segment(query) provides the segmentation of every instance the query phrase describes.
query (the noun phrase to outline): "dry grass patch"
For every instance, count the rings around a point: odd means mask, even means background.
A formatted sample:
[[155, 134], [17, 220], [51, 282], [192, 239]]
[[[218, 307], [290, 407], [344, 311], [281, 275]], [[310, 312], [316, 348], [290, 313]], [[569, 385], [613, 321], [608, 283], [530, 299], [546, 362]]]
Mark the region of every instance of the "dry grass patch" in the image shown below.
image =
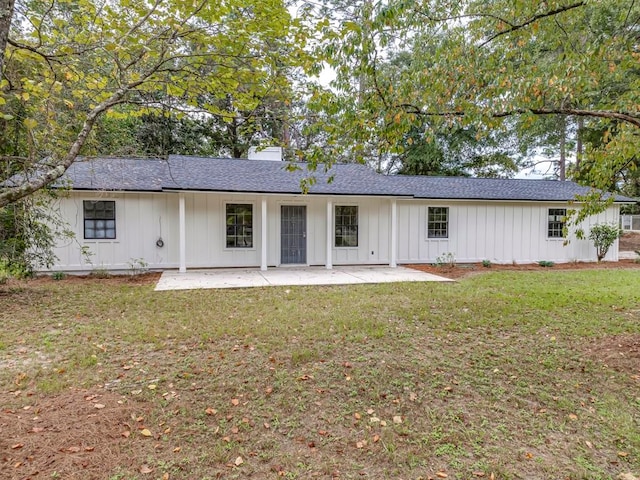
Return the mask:
[[[501, 272], [467, 278], [455, 284], [399, 284], [178, 292], [152, 292], [152, 284], [132, 285], [125, 282], [36, 282], [10, 286], [3, 296], [0, 360], [5, 367], [0, 374], [3, 390], [20, 392], [1, 396], [13, 416], [28, 406], [74, 397], [84, 408], [91, 405], [76, 389], [81, 387], [114, 400], [119, 409], [97, 411], [108, 416], [114, 432], [130, 427], [132, 434], [109, 443], [116, 465], [105, 460], [100, 478], [343, 478], [454, 478], [538, 478], [607, 479], [625, 472], [640, 476], [640, 383], [634, 370], [614, 363], [600, 347], [614, 342], [623, 354], [640, 336], [638, 271], [601, 270], [573, 272]], [[88, 419], [89, 412], [60, 416], [64, 429]], [[33, 438], [25, 428], [10, 435], [13, 443]], [[14, 461], [12, 446], [4, 443], [0, 457]], [[26, 463], [15, 468], [23, 477], [29, 474]], [[82, 475], [82, 463], [70, 475]], [[143, 425], [152, 435], [140, 435]]]

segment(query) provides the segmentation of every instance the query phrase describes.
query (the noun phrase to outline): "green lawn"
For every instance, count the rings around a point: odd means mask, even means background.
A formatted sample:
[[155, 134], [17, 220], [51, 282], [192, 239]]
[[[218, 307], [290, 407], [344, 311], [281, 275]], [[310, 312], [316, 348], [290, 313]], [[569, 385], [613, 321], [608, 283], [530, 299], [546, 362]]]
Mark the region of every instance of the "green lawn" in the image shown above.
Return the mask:
[[[41, 478], [167, 479], [226, 478], [329, 478], [414, 479], [525, 478], [612, 479], [625, 472], [640, 477], [640, 356], [624, 346], [640, 340], [640, 270], [585, 270], [569, 271], [489, 273], [464, 279], [454, 284], [424, 283], [347, 286], [153, 292], [153, 285], [110, 280], [33, 281], [0, 287], [0, 406], [0, 470], [21, 479], [38, 470]], [[28, 422], [48, 420], [51, 426], [39, 430]], [[67, 449], [74, 442], [83, 449], [79, 452]], [[38, 435], [48, 435], [41, 445]]]

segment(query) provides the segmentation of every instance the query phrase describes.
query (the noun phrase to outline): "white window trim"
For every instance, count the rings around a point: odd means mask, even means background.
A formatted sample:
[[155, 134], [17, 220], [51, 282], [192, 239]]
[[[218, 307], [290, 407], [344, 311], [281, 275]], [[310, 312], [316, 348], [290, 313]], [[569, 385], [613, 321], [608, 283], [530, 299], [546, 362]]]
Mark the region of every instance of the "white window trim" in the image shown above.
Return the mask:
[[[256, 243], [256, 214], [257, 210], [256, 205], [256, 201], [248, 201], [237, 199], [239, 200], [227, 200], [223, 201], [222, 222], [223, 223], [222, 230], [222, 239], [223, 251], [236, 252], [249, 252], [257, 250]], [[252, 247], [228, 247], [226, 240], [226, 212], [228, 204], [243, 205], [251, 205], [252, 209]]]
[[[431, 242], [446, 241], [450, 240], [451, 236], [451, 207], [448, 205], [427, 205], [426, 211], [425, 234], [426, 241]], [[429, 208], [447, 208], [447, 237], [429, 237]]]
[[[333, 215], [331, 228], [332, 232], [332, 248], [336, 250], [356, 250], [360, 248], [360, 228], [361, 224], [360, 221], [361, 217], [360, 213], [361, 207], [358, 203], [338, 203], [334, 202], [333, 207]], [[337, 218], [336, 211], [337, 207], [356, 207], [357, 209], [358, 235], [357, 241], [358, 245], [356, 246], [336, 246], [336, 238], [335, 234], [336, 218]]]
[[[561, 209], [565, 210], [565, 219], [567, 214], [568, 208], [564, 207], [547, 207], [545, 210], [545, 222], [544, 226], [545, 230], [545, 237], [546, 241], [553, 242], [563, 242], [567, 239], [563, 236], [557, 237], [549, 237], [549, 211], [552, 209]], [[564, 223], [566, 224], [566, 219]]]
[[[119, 244], [124, 230], [122, 224], [120, 209], [120, 199], [115, 198], [95, 197], [91, 198], [81, 197], [79, 206], [80, 216], [81, 216], [79, 224], [80, 228], [80, 235], [78, 238], [82, 238], [82, 244], [96, 245], [97, 244]], [[84, 201], [89, 201], [93, 202], [102, 201], [111, 201], [115, 202], [116, 238], [112, 239], [88, 239], [84, 238]]]

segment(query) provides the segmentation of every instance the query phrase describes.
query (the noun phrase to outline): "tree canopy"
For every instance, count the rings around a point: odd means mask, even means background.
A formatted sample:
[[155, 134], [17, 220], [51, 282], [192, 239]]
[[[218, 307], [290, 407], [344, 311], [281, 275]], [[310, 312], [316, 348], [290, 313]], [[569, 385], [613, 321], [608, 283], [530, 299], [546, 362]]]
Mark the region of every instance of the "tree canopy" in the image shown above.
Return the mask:
[[[627, 158], [636, 156], [640, 150], [640, 85], [639, 66], [640, 4], [632, 0], [605, 2], [590, 0], [551, 0], [540, 2], [525, 0], [410, 0], [383, 2], [363, 0], [356, 2], [335, 1], [333, 9], [309, 7], [319, 18], [330, 16], [324, 25], [324, 42], [319, 46], [337, 73], [332, 90], [316, 90], [314, 100], [333, 114], [329, 131], [346, 133], [355, 140], [354, 157], [366, 158], [373, 144], [378, 151], [403, 153], [407, 145], [401, 140], [427, 118], [426, 133], [435, 136], [443, 129], [474, 128], [478, 139], [487, 138], [491, 132], [513, 128], [505, 119], [516, 118], [522, 130], [530, 128], [542, 117], [558, 116], [570, 119], [583, 118], [588, 127], [597, 126], [605, 131], [605, 142], [585, 153], [595, 159], [591, 180], [603, 186]], [[400, 73], [388, 68], [399, 51], [409, 56]]]
[[[266, 96], [285, 101], [290, 87], [290, 70], [311, 61], [304, 52], [305, 37], [298, 22], [292, 19], [282, 0], [231, 0], [226, 2], [139, 0], [18, 0], [12, 13], [13, 23], [7, 37], [0, 97], [0, 119], [5, 132], [14, 132], [16, 138], [3, 141], [1, 181], [21, 173], [16, 185], [0, 190], [0, 207], [31, 194], [60, 177], [81, 152], [99, 118], [106, 113], [114, 117], [151, 114], [167, 106], [174, 115], [215, 116], [232, 123], [237, 110], [254, 111]], [[220, 103], [233, 95], [234, 107], [231, 111]], [[121, 109], [122, 105], [134, 105], [136, 109]]]

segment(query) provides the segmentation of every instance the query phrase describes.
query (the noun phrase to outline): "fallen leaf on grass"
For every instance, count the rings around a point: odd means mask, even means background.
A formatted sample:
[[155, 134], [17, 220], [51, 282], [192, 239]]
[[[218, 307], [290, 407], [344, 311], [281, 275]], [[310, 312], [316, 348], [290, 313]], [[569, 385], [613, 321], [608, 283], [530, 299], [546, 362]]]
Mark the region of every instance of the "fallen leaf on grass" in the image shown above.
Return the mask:
[[129, 438], [130, 434], [130, 431], [125, 431], [121, 433], [121, 437], [122, 436], [125, 438]]
[[217, 410], [213, 408], [210, 407], [206, 409], [205, 412], [208, 415], [215, 415], [217, 412]]
[[148, 474], [153, 472], [153, 469], [149, 467], [149, 466], [145, 464], [140, 467], [140, 473], [144, 474]]
[[402, 417], [398, 415], [393, 417], [393, 422], [396, 424], [401, 424], [402, 422]]
[[361, 418], [361, 414], [357, 412], [355, 413], [354, 414], [354, 418], [358, 420], [362, 419]]
[[594, 448], [592, 442], [588, 441], [585, 441], [586, 446], [591, 449], [593, 449]]
[[240, 402], [237, 398], [235, 398], [231, 400], [232, 405], [234, 406], [238, 406]]
[[15, 444], [10, 447], [13, 449], [19, 449], [23, 447], [25, 445], [21, 443], [17, 443], [19, 444]]
[[243, 464], [244, 462], [241, 456], [238, 456], [235, 460], [234, 464], [237, 466], [239, 466]]
[[380, 440], [380, 436], [376, 434], [375, 436], [374, 434], [373, 441], [375, 443], [376, 443]]
[[33, 433], [39, 433], [45, 430], [43, 429], [45, 428], [39, 427], [33, 427], [32, 430]]
[[436, 471], [436, 476], [440, 478], [446, 478], [449, 476], [445, 472], [439, 471], [437, 473]]
[[635, 476], [631, 473], [622, 473], [618, 475], [617, 479], [620, 480], [640, 480], [639, 478]]
[[617, 456], [623, 457], [623, 458], [628, 456], [628, 453], [623, 451], [619, 451], [617, 454], [619, 455]]
[[95, 450], [95, 447], [89, 446], [85, 447], [84, 446], [84, 450], [88, 452], [91, 452]]
[[265, 422], [264, 424], [263, 422], [263, 425], [265, 429], [269, 429], [270, 427], [269, 423]]
[[181, 447], [175, 447], [173, 450], [174, 453], [179, 453], [181, 451]]
[[364, 440], [356, 442], [356, 446], [359, 450], [360, 449], [364, 448], [367, 444], [366, 440]]
[[94, 408], [99, 409], [104, 409], [106, 405], [97, 403], [95, 405], [94, 403]]
[[67, 448], [67, 451], [72, 453], [76, 453], [80, 452], [81, 448], [77, 446], [72, 446]]
[[485, 475], [485, 473], [484, 472], [476, 471], [474, 472], [472, 472], [474, 476], [479, 477], [484, 477]]
[[570, 420], [574, 420], [574, 421], [578, 419], [578, 416], [574, 414], [569, 414], [568, 417]]
[[169, 480], [170, 476], [169, 478], [169, 473], [167, 472], [165, 472], [162, 477], [162, 480]]
[[151, 431], [150, 430], [145, 428], [140, 431], [140, 434], [146, 437], [151, 437], [152, 435]]

